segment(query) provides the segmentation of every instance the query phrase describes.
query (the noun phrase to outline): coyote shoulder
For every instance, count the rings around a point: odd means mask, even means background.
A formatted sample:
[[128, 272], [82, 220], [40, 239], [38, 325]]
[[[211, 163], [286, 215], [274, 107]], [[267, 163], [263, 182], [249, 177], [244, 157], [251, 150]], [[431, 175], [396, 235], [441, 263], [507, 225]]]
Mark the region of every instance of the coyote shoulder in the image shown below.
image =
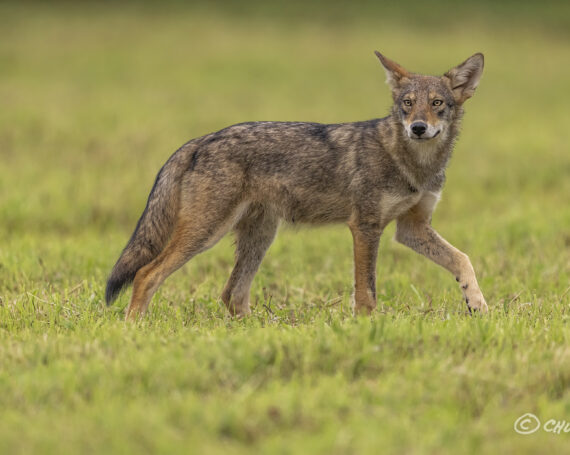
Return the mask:
[[249, 314], [249, 294], [253, 278], [282, 221], [307, 224], [346, 223], [352, 232], [354, 244], [354, 311], [368, 313], [376, 307], [376, 262], [380, 234], [391, 220], [397, 221], [396, 239], [450, 271], [456, 278], [469, 308], [486, 312], [487, 306], [468, 257], [443, 239], [431, 226], [431, 217], [444, 183], [444, 173], [456, 139], [465, 101], [473, 95], [483, 71], [483, 55], [478, 53], [439, 77], [415, 74], [376, 52], [386, 72], [394, 103], [389, 117], [360, 122], [335, 124], [295, 122], [254, 122], [238, 124], [190, 141], [175, 152], [158, 173], [145, 209], [130, 239], [111, 272], [106, 289], [106, 302], [111, 303], [125, 286], [133, 282], [133, 291], [126, 317], [133, 320], [145, 312], [154, 293], [167, 277], [195, 255], [209, 249], [231, 229], [236, 235], [236, 262], [221, 297], [232, 316]]

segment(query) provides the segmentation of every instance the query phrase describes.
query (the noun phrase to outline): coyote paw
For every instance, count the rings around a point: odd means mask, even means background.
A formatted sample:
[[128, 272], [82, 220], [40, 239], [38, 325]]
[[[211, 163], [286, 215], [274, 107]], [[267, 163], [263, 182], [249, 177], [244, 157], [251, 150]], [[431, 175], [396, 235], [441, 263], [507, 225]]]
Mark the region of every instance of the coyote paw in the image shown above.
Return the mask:
[[241, 319], [246, 317], [250, 315], [251, 314], [251, 310], [248, 306], [246, 309], [241, 309], [232, 313], [232, 316], [237, 319]]
[[484, 314], [488, 312], [488, 307], [484, 298], [480, 290], [476, 289], [470, 290], [469, 287], [462, 286], [464, 297], [470, 312], [473, 310]]
[[251, 311], [248, 300], [240, 305], [234, 305], [232, 300], [232, 302], [228, 307], [228, 309], [231, 315], [232, 316], [238, 319], [244, 318], [245, 317], [251, 314]]
[[376, 307], [376, 301], [371, 291], [367, 290], [366, 292], [356, 292], [352, 295], [351, 300], [351, 305], [353, 309], [353, 315], [370, 315]]
[[223, 291], [221, 298], [230, 314], [230, 315], [239, 319], [245, 317], [251, 313], [248, 295], [242, 296], [233, 296], [227, 291]]

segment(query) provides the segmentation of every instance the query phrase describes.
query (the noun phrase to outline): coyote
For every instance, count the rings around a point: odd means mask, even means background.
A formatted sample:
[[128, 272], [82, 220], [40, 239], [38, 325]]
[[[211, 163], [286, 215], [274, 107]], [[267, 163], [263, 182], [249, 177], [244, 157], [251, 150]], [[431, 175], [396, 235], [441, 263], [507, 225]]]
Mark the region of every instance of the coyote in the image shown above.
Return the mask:
[[478, 52], [440, 77], [414, 74], [376, 51], [376, 55], [385, 69], [394, 102], [390, 115], [384, 118], [351, 123], [327, 124], [300, 122], [250, 122], [237, 124], [187, 142], [173, 154], [158, 173], [144, 210], [130, 239], [111, 272], [106, 289], [106, 300], [109, 305], [128, 284], [135, 282], [125, 319], [132, 320], [145, 312], [153, 295], [164, 280], [194, 256], [212, 247], [231, 229], [236, 235], [236, 263], [220, 298], [232, 315], [241, 316], [250, 313], [249, 296], [252, 280], [281, 222], [314, 224], [347, 223], [353, 236], [355, 280], [353, 302], [355, 313], [369, 314], [376, 306], [376, 264], [380, 234], [391, 220], [398, 222], [395, 239], [450, 271], [458, 281], [469, 310], [488, 311], [468, 256], [444, 240], [431, 226], [431, 218], [444, 183], [446, 167], [458, 134], [464, 102], [473, 95], [483, 71], [484, 57]]

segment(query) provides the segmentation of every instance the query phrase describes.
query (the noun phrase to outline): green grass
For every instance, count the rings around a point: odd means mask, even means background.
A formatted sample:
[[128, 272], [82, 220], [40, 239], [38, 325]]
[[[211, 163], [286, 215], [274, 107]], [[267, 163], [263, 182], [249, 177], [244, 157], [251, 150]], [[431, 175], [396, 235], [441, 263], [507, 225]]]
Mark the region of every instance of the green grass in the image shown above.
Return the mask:
[[[281, 9], [260, 1], [238, 7], [216, 2], [190, 8], [178, 3], [169, 6], [54, 3], [0, 4], [0, 453], [419, 453], [566, 453], [570, 434], [517, 435], [512, 426], [519, 416], [530, 411], [542, 419], [570, 420], [570, 155], [569, 144], [570, 17], [567, 3], [492, 2], [460, 7], [454, 2], [411, 4], [415, 11], [368, 1], [358, 7], [334, 1], [327, 3], [290, 3]], [[467, 317], [454, 277], [393, 241], [393, 225], [382, 236], [378, 267], [378, 311], [370, 318], [352, 318], [349, 305], [352, 283], [352, 246], [349, 231], [342, 226], [313, 229], [282, 228], [252, 285], [253, 316], [232, 321], [218, 298], [233, 263], [230, 237], [171, 277], [159, 291], [145, 320], [133, 326], [121, 322], [129, 293], [108, 309], [103, 302], [105, 279], [141, 213], [156, 172], [171, 153], [186, 140], [243, 120], [355, 121], [386, 115], [391, 99], [374, 48], [417, 72], [440, 73], [478, 51], [486, 53], [485, 75], [474, 98], [468, 102], [463, 132], [448, 171], [448, 181], [433, 223], [447, 239], [470, 255], [491, 310], [487, 317]]]

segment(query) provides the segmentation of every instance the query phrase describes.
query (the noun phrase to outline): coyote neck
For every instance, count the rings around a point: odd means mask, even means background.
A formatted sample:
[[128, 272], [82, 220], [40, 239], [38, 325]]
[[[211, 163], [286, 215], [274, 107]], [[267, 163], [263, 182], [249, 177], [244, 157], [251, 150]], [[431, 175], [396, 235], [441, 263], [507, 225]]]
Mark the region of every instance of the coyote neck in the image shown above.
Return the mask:
[[400, 121], [393, 114], [386, 118], [386, 128], [391, 130], [392, 134], [385, 134], [381, 132], [380, 137], [384, 147], [402, 173], [412, 186], [418, 189], [429, 190], [440, 189], [445, 179], [445, 170], [452, 153], [453, 147], [458, 135], [459, 118], [455, 120], [437, 141], [416, 142], [408, 137]]

